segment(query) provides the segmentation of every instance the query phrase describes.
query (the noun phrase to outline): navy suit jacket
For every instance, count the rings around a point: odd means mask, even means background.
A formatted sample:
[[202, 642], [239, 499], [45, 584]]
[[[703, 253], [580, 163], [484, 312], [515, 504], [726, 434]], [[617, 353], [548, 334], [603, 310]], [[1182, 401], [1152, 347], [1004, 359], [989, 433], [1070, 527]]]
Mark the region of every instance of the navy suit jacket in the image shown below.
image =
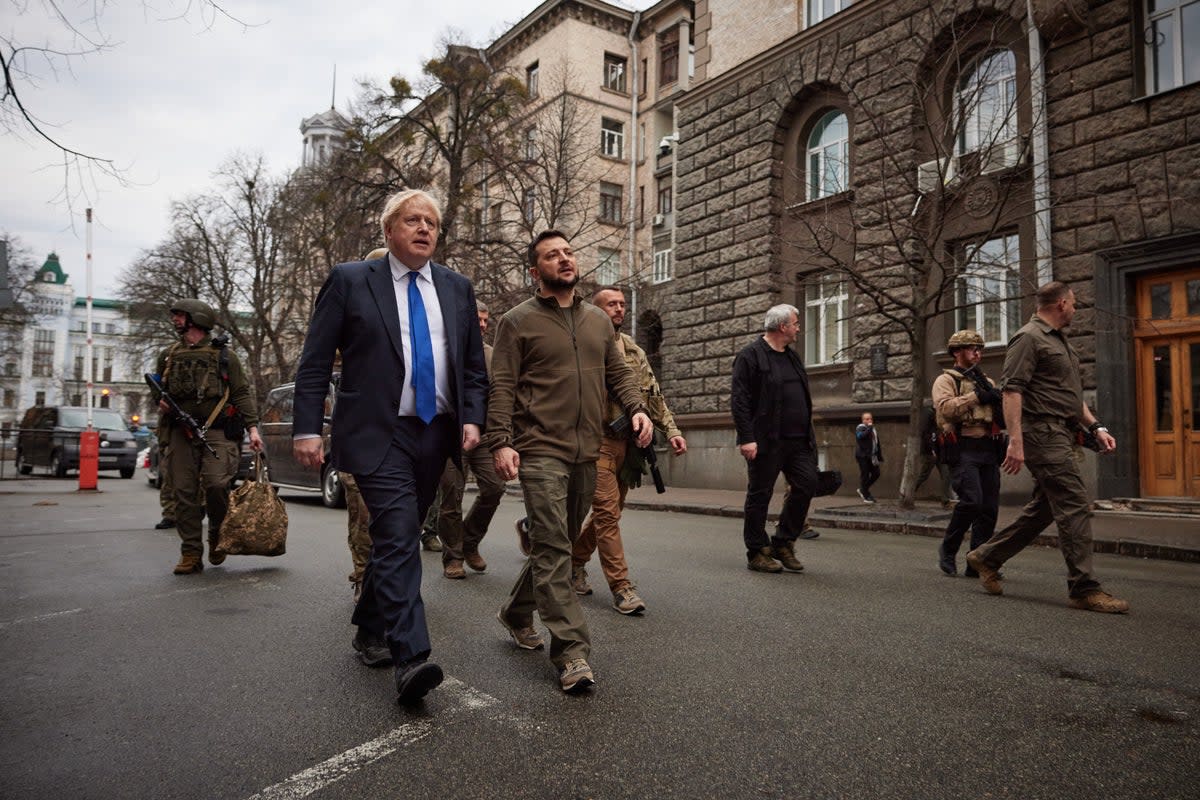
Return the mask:
[[[394, 432], [405, 376], [402, 339], [392, 275], [386, 255], [379, 259], [335, 265], [318, 295], [295, 378], [293, 434], [320, 434], [324, 416], [324, 405], [336, 351], [342, 351], [341, 375], [333, 416], [332, 458], [338, 469], [355, 474], [370, 474], [383, 463]], [[447, 336], [450, 398], [460, 431], [464, 424], [485, 425], [488, 381], [474, 295], [470, 280], [440, 264], [430, 263]], [[451, 455], [460, 464], [461, 451], [456, 446]], [[428, 465], [440, 473], [442, 465]]]

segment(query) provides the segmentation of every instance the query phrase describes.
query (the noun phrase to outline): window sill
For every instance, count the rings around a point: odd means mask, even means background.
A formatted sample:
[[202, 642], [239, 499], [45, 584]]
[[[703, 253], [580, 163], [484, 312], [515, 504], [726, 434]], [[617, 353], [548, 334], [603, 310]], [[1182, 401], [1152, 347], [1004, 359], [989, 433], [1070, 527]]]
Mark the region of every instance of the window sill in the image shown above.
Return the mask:
[[791, 204], [785, 207], [785, 212], [794, 213], [808, 211], [819, 204], [834, 205], [842, 205], [851, 203], [854, 199], [854, 192], [851, 188], [837, 193], [814, 199]]

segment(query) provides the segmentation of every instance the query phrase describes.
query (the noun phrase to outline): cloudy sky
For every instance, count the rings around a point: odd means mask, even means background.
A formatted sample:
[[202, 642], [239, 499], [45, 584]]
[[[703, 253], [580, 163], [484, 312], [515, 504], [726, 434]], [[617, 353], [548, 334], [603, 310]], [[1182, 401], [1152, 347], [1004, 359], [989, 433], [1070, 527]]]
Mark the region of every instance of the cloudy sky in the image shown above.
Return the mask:
[[[113, 160], [127, 179], [125, 187], [97, 173], [81, 195], [78, 181], [71, 178], [72, 204], [64, 202], [64, 173], [54, 150], [29, 133], [0, 132], [0, 231], [21, 239], [40, 263], [51, 250], [58, 253], [78, 296], [86, 293], [84, 208], [94, 207], [93, 297], [114, 297], [118, 276], [140, 251], [156, 244], [167, 230], [169, 201], [212, 187], [212, 174], [232, 152], [263, 152], [273, 172], [297, 167], [301, 153], [300, 120], [329, 107], [335, 64], [337, 106], [344, 110], [361, 77], [383, 82], [396, 73], [416, 78], [422, 61], [434, 55], [435, 45], [449, 30], [461, 31], [472, 44], [486, 45], [537, 7], [541, 0], [437, 0], [433, 2], [362, 0], [350, 3], [309, 0], [222, 0], [222, 4], [249, 27], [218, 17], [207, 25], [193, 1], [185, 19], [173, 19], [190, 6], [186, 0], [117, 0], [104, 9], [98, 28], [114, 45], [111, 51], [72, 61], [72, 72], [52, 73], [44, 64], [34, 64], [41, 74], [37, 87], [22, 86], [24, 103], [68, 147]], [[0, 35], [20, 43], [72, 48], [63, 26], [46, 18], [42, 4], [0, 0]], [[97, 26], [86, 21], [95, 0], [60, 0], [59, 5], [91, 36]]]

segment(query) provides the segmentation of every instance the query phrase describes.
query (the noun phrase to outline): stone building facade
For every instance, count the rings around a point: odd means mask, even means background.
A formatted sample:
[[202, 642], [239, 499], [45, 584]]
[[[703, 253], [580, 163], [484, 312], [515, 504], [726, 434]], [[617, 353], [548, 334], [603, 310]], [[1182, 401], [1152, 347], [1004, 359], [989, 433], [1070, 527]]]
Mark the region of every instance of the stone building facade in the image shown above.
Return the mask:
[[[988, 342], [984, 368], [998, 375], [1007, 339], [1033, 312], [1032, 290], [1051, 277], [1071, 283], [1081, 304], [1070, 334], [1083, 362], [1086, 396], [1122, 444], [1118, 458], [1087, 461], [1100, 496], [1200, 495], [1200, 158], [1200, 41], [1182, 22], [1192, 4], [1110, 0], [1058, 2], [825, 2], [816, 7], [770, 0], [702, 0], [696, 4], [696, 82], [678, 102], [676, 279], [666, 316], [662, 384], [689, 435], [689, 458], [669, 465], [677, 485], [739, 487], [744, 483], [729, 416], [729, 374], [734, 354], [760, 331], [763, 311], [779, 302], [796, 304], [807, 326], [798, 347], [809, 367], [819, 421], [818, 444], [823, 464], [854, 474], [851, 428], [863, 409], [874, 412], [889, 450], [881, 492], [894, 495], [898, 490], [910, 416], [943, 365], [945, 337], [959, 327], [979, 328]], [[1021, 494], [1028, 485], [1006, 479], [1005, 490]], [[778, 20], [764, 40], [762, 18]]]

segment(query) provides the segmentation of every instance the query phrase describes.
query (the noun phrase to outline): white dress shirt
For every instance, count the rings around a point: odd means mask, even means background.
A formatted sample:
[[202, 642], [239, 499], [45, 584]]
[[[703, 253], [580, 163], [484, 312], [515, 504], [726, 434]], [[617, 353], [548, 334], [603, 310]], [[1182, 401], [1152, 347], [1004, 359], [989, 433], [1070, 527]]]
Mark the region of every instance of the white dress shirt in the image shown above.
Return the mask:
[[[425, 309], [432, 345], [435, 373], [437, 413], [450, 412], [448, 364], [449, 343], [438, 297], [433, 281], [430, 263], [426, 262], [417, 272], [417, 283]], [[388, 258], [397, 304], [402, 341], [406, 379], [402, 391], [399, 412], [400, 416], [416, 416], [415, 395], [412, 385], [412, 345], [409, 321], [409, 308], [408, 295], [410, 280], [409, 273], [413, 271], [389, 252]]]

